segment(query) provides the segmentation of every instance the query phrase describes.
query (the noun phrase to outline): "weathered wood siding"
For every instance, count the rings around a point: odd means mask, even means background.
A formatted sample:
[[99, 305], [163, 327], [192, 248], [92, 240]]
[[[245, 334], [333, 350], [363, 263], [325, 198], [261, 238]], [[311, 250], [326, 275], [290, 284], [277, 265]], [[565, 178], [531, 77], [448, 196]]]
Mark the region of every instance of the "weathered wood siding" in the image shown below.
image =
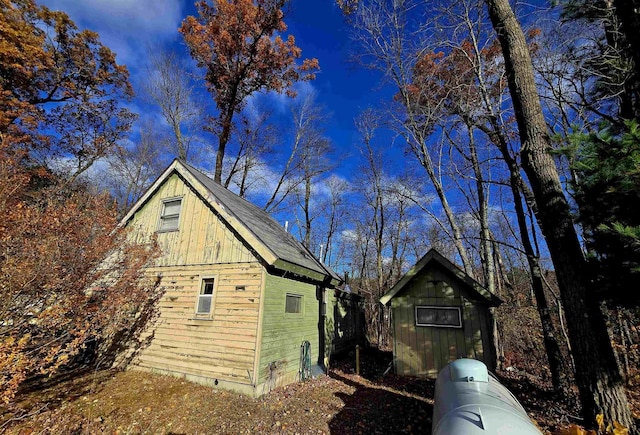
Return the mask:
[[152, 198], [135, 214], [130, 225], [134, 228], [133, 234], [141, 239], [157, 232], [162, 206], [162, 200], [181, 196], [182, 200], [178, 231], [158, 232], [157, 239], [162, 252], [161, 256], [156, 262], [156, 266], [165, 266], [232, 263], [240, 263], [257, 261], [255, 257], [225, 224], [213, 212], [175, 173], [163, 184]]
[[[182, 201], [178, 231], [157, 232], [157, 239], [163, 253], [147, 273], [153, 277], [161, 277], [160, 285], [167, 291], [160, 302], [160, 315], [148, 333], [154, 335], [151, 344], [138, 355], [133, 364], [136, 368], [182, 375], [200, 382], [224, 386], [253, 394], [260, 305], [264, 282], [264, 269], [253, 254], [215, 214], [177, 175], [173, 175], [160, 187], [158, 191], [135, 215], [130, 223], [133, 237], [145, 238], [157, 231], [163, 199], [181, 197]], [[195, 315], [203, 278], [215, 278], [211, 315]]]
[[[280, 385], [284, 385], [297, 379], [300, 367], [301, 345], [306, 339], [311, 345], [311, 362], [312, 366], [317, 364], [319, 347], [319, 303], [317, 299], [316, 286], [285, 278], [267, 275], [265, 287], [259, 364], [258, 368], [259, 374], [258, 380], [262, 390], [258, 392], [260, 394]], [[303, 296], [303, 309], [301, 314], [295, 314], [285, 313], [285, 302], [287, 293]]]
[[[250, 385], [253, 383], [259, 308], [262, 285], [262, 267], [256, 263], [229, 265], [164, 267], [152, 269], [150, 273], [162, 274], [161, 284], [166, 292], [160, 302], [160, 316], [149, 333], [154, 336], [150, 346], [144, 350], [134, 362], [135, 366], [142, 369], [157, 370], [203, 377], [215, 381]], [[196, 304], [202, 281], [206, 277], [216, 278], [211, 315], [196, 315]], [[241, 292], [235, 288], [239, 285], [245, 286]]]
[[[394, 367], [397, 374], [406, 375], [435, 377], [446, 364], [460, 357], [466, 357], [481, 360], [490, 365], [489, 356], [489, 334], [486, 308], [467, 298], [465, 290], [458, 285], [458, 281], [450, 279], [449, 275], [437, 269], [430, 269], [413, 278], [402, 291], [391, 300], [394, 344]], [[462, 307], [462, 328], [435, 327], [429, 326], [416, 326], [415, 305]]]

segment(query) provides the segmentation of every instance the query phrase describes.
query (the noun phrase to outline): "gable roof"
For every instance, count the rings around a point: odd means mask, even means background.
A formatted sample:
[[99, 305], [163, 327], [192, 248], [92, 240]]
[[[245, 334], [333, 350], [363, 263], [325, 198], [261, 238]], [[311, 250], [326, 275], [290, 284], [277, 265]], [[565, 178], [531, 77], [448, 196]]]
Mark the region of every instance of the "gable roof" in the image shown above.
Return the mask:
[[232, 228], [258, 255], [267, 265], [279, 270], [292, 273], [315, 281], [324, 282], [331, 286], [336, 286], [342, 281], [335, 272], [315, 258], [314, 255], [272, 218], [268, 213], [230, 191], [184, 161], [176, 159], [158, 178], [147, 191], [134, 205], [121, 221], [119, 226], [124, 226], [134, 217], [136, 212], [149, 200], [169, 177], [176, 174]]
[[461, 269], [450, 261], [436, 250], [432, 248], [387, 292], [380, 298], [380, 302], [385, 305], [398, 293], [422, 270], [429, 265], [438, 264], [453, 275], [457, 279], [465, 284], [472, 291], [478, 295], [480, 299], [485, 301], [492, 306], [497, 306], [501, 304], [502, 300], [488, 291], [480, 284]]

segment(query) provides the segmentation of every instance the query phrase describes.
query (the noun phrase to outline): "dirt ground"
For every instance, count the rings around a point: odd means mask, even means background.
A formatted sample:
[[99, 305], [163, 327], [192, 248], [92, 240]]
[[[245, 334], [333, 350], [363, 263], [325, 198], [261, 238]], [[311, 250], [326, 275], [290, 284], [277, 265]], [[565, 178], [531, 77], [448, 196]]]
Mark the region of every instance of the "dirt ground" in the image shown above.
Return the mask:
[[[353, 354], [336, 361], [329, 375], [277, 389], [258, 399], [227, 391], [209, 388], [177, 378], [133, 371], [122, 372], [104, 371], [89, 373], [44, 389], [23, 394], [12, 409], [0, 409], [0, 433], [17, 434], [233, 434], [251, 433], [288, 434], [431, 434], [434, 381], [383, 374], [392, 360], [389, 352], [366, 351], [362, 353], [360, 375], [356, 375]], [[568, 424], [577, 413], [566, 398], [559, 398], [524, 377], [513, 376], [503, 379], [545, 432], [550, 433], [561, 425]]]

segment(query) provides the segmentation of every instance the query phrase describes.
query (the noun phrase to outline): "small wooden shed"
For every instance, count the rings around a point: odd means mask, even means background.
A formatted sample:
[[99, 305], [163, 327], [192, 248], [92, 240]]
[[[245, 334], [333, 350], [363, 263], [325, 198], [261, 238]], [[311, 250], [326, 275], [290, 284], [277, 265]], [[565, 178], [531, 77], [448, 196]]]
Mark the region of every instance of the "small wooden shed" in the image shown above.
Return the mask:
[[461, 357], [472, 358], [482, 361], [491, 369], [495, 369], [495, 353], [492, 349], [491, 318], [490, 308], [500, 304], [501, 300], [489, 292], [461, 269], [432, 248], [425, 256], [420, 259], [380, 300], [381, 304], [390, 305], [393, 341], [394, 369], [396, 374], [413, 376], [436, 377], [439, 371], [450, 362]]
[[288, 384], [322, 370], [326, 350], [325, 312], [333, 310], [334, 292], [341, 282], [340, 277], [318, 259], [263, 210], [231, 192], [184, 161], [175, 160], [123, 218], [121, 225], [131, 229], [131, 237], [142, 242], [154, 236], [163, 252], [146, 271], [166, 291], [159, 303], [159, 318], [147, 331], [150, 344], [139, 353], [130, 367], [180, 376], [199, 383], [231, 389], [255, 396], [264, 394], [276, 386]]

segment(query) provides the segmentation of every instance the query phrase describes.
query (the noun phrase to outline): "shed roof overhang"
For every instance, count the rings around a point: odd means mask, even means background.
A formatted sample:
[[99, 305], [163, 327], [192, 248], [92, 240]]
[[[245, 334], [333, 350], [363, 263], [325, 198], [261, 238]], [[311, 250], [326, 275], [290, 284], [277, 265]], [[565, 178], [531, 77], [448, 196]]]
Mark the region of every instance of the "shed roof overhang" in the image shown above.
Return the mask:
[[388, 291], [379, 299], [382, 304], [386, 305], [421, 271], [430, 264], [435, 262], [451, 273], [454, 277], [465, 284], [469, 289], [475, 293], [490, 306], [499, 306], [503, 301], [499, 298], [491, 293], [479, 283], [437, 251], [432, 248]]

